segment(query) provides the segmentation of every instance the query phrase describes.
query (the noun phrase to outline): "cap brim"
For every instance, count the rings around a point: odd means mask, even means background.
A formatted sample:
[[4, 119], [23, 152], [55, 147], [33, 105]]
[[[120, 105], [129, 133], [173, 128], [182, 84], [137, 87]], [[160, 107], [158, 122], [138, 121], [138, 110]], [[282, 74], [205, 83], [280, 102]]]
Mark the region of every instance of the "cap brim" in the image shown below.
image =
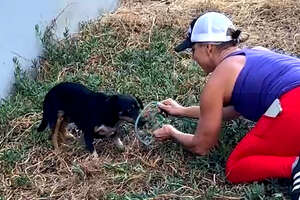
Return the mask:
[[192, 48], [193, 43], [189, 40], [191, 39], [187, 39], [185, 40], [180, 44], [173, 49], [177, 52], [180, 52], [185, 50], [189, 48]]

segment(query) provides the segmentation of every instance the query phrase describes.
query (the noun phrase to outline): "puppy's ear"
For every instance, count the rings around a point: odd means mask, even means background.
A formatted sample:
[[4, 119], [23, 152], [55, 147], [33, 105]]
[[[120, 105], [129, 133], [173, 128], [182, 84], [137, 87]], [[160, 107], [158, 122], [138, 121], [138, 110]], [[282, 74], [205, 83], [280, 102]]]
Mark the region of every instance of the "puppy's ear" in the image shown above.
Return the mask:
[[135, 97], [140, 106], [141, 110], [142, 109], [144, 108], [143, 103], [144, 102], [140, 101], [142, 100], [137, 97]]

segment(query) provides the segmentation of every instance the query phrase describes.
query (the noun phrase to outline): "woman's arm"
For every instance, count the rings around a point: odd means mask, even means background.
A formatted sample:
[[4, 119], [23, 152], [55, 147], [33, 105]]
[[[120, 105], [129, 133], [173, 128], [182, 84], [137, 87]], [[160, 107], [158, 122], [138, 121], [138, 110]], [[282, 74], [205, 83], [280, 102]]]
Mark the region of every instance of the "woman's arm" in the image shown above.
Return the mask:
[[239, 113], [236, 112], [233, 106], [229, 106], [223, 107], [224, 101], [228, 102], [228, 97], [230, 92], [232, 91], [227, 88], [232, 88], [231, 84], [235, 84], [232, 80], [233, 72], [235, 69], [236, 65], [240, 65], [240, 62], [234, 63], [231, 61], [227, 63], [223, 63], [223, 65], [215, 69], [215, 70], [209, 79], [201, 94], [200, 99], [200, 106], [196, 107], [188, 107], [189, 111], [180, 112], [185, 110], [182, 108], [180, 108], [178, 113], [182, 116], [186, 116], [186, 113], [192, 113], [194, 116], [198, 116], [198, 120], [197, 127], [195, 134], [188, 134], [178, 131], [174, 127], [170, 125], [166, 125], [161, 128], [154, 131], [154, 135], [158, 140], [162, 140], [174, 138], [180, 143], [188, 150], [197, 154], [202, 155], [206, 155], [212, 147], [216, 145], [218, 141], [219, 134], [221, 127], [222, 120], [228, 120], [233, 119], [239, 116]]
[[[191, 106], [187, 107], [179, 106], [181, 107], [176, 107], [177, 111], [174, 111], [175, 109], [169, 105], [169, 107], [166, 105], [159, 104], [159, 106], [162, 110], [164, 108], [166, 111], [167, 112], [171, 114], [172, 113], [176, 113], [175, 115], [183, 117], [187, 117], [194, 118], [198, 119], [200, 115], [200, 106]], [[225, 121], [227, 121], [238, 118], [241, 115], [237, 112], [236, 112], [233, 106], [226, 106], [222, 108], [222, 119]], [[168, 99], [170, 100], [168, 101], [176, 101]]]
[[200, 114], [200, 107], [198, 106], [193, 106], [185, 107], [179, 104], [174, 100], [170, 98], [159, 103], [158, 105], [160, 109], [166, 111], [168, 114], [177, 116], [182, 117], [199, 118]]
[[164, 140], [170, 138], [174, 138], [180, 143], [188, 150], [197, 154], [202, 155], [206, 155], [213, 146], [217, 144], [219, 133], [220, 132], [223, 113], [223, 106], [224, 86], [219, 79], [214, 78], [209, 80], [201, 95], [200, 100], [200, 108], [198, 112], [199, 116], [197, 127], [195, 134], [187, 134], [179, 131], [170, 125], [166, 125], [159, 129], [154, 132], [155, 137], [159, 140]]

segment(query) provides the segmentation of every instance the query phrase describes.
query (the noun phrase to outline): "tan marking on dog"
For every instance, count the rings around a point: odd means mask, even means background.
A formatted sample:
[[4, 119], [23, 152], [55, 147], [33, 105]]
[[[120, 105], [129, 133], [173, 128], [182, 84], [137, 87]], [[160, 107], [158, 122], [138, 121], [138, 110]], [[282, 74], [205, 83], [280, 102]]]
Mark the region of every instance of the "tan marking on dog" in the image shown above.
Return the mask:
[[97, 151], [95, 149], [92, 154], [92, 158], [95, 159], [99, 158], [98, 157]]
[[57, 117], [58, 117], [56, 122], [54, 130], [52, 136], [52, 143], [54, 147], [55, 151], [59, 151], [58, 141], [60, 126], [61, 128], [61, 124], [63, 120], [63, 114], [65, 114], [61, 111], [58, 111]]
[[69, 139], [75, 140], [76, 139], [67, 129], [69, 123], [67, 121], [63, 121], [60, 128], [60, 135], [62, 143], [66, 143], [64, 142]]

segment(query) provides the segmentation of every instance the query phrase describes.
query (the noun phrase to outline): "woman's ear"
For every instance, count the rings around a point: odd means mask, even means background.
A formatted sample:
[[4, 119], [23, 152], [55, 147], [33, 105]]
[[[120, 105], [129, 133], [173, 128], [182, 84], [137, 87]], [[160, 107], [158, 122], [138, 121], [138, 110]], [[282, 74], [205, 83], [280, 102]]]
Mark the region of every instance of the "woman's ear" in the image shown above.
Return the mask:
[[211, 44], [207, 44], [206, 47], [208, 54], [209, 55], [211, 55], [213, 52], [214, 51], [216, 50], [215, 46]]
[[208, 57], [210, 58], [214, 58], [215, 55], [217, 55], [218, 51], [217, 47], [215, 46], [217, 45], [207, 44], [206, 47], [206, 52]]

